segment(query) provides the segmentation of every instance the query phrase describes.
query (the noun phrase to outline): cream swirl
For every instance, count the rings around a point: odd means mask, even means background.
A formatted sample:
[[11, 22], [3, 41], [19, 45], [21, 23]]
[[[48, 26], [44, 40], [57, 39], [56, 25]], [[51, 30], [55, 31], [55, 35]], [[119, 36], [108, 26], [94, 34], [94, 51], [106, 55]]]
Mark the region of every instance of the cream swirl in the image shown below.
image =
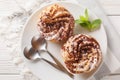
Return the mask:
[[71, 36], [73, 35], [74, 19], [72, 15], [70, 14], [68, 10], [61, 6], [57, 4], [52, 4], [54, 5], [49, 6], [43, 10], [40, 14], [40, 19], [38, 23], [38, 28], [41, 34], [48, 40], [54, 40], [58, 42], [65, 41]]
[[68, 39], [68, 41], [63, 45], [62, 50], [62, 55], [67, 68], [68, 68], [69, 71], [73, 73], [82, 73], [89, 72], [96, 68], [101, 62], [102, 58], [102, 53], [100, 49], [100, 47], [97, 41], [92, 37], [87, 35], [81, 34], [77, 35], [76, 35]]

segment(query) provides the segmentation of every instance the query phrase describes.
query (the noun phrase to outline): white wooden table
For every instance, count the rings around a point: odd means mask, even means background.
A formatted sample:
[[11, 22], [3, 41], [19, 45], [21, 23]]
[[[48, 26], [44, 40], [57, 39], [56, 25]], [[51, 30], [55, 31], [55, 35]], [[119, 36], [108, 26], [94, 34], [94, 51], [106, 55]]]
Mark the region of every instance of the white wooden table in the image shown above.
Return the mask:
[[[12, 58], [9, 56], [10, 52], [9, 52], [4, 48], [7, 46], [3, 45], [4, 44], [0, 42], [0, 80], [22, 80], [22, 77], [20, 75], [20, 69], [13, 64], [12, 62]], [[108, 17], [111, 21], [114, 26], [119, 33], [120, 35], [120, 0], [100, 0], [101, 3], [103, 7], [106, 12]], [[14, 4], [14, 0], [0, 0], [0, 15], [4, 15], [3, 16], [8, 13], [8, 12], [10, 9], [14, 11], [16, 8], [15, 6], [18, 4]], [[113, 77], [113, 79], [118, 80], [120, 79], [120, 76], [115, 76], [117, 77]]]

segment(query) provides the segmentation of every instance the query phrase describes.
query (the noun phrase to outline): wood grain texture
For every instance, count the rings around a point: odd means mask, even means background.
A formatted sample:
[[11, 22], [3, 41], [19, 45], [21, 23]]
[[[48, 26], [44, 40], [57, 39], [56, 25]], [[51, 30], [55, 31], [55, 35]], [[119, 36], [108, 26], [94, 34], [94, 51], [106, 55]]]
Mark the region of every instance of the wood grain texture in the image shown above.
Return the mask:
[[0, 80], [22, 80], [21, 76], [19, 75], [0, 75]]
[[[104, 9], [107, 14], [108, 15], [112, 15], [117, 16], [115, 15], [120, 15], [120, 0], [97, 0], [100, 2]], [[14, 13], [12, 12], [20, 11], [19, 8], [19, 7], [15, 2], [15, 0], [4, 0], [0, 0], [0, 11], [1, 9], [0, 15], [6, 16], [4, 15], [8, 15]], [[28, 6], [29, 8], [29, 4], [30, 4], [32, 3], [28, 3], [32, 0], [27, 0], [23, 1], [19, 0], [16, 0], [18, 3], [23, 4], [19, 6], [22, 6], [27, 9]], [[26, 4], [27, 2], [27, 6]], [[4, 5], [5, 4], [7, 5]]]
[[119, 34], [120, 36], [120, 16], [108, 16], [108, 17], [113, 25], [113, 26]]
[[104, 9], [107, 14], [107, 15], [111, 16], [109, 15], [114, 16], [112, 15], [117, 16], [119, 15], [120, 17], [120, 0], [97, 0], [100, 2]]
[[12, 61], [10, 54], [9, 56], [9, 51], [7, 50], [5, 45], [3, 44], [5, 43], [0, 42], [0, 75], [5, 74], [3, 75], [7, 74], [5, 75], [12, 74], [16, 74], [14, 75], [19, 74], [20, 71], [19, 71], [18, 67], [13, 64]]
[[13, 12], [17, 12], [20, 8], [18, 6], [15, 2], [15, 0], [0, 0], [0, 15], [2, 16], [6, 16], [12, 14]]
[[119, 80], [120, 78], [120, 76], [116, 75], [118, 76], [107, 76], [101, 79], [102, 80]]
[[[11, 57], [10, 57], [9, 53], [6, 49], [6, 47], [1, 41], [0, 44], [0, 80], [22, 80], [20, 74], [19, 76], [20, 72], [19, 70], [21, 70], [13, 64], [12, 61]], [[120, 34], [120, 24], [119, 26], [120, 20], [120, 0], [99, 0], [99, 1], [103, 7], [108, 16], [108, 17], [113, 25], [115, 27], [119, 34]], [[14, 0], [0, 0], [0, 16], [3, 15], [8, 15], [13, 13], [11, 12], [15, 12], [19, 10], [17, 9], [19, 9], [17, 4], [15, 4]], [[106, 78], [105, 80], [118, 80], [120, 78], [119, 76], [117, 77], [113, 77], [110, 79]], [[16, 0], [21, 3], [22, 3], [22, 0]], [[29, 0], [25, 0], [27, 1]]]

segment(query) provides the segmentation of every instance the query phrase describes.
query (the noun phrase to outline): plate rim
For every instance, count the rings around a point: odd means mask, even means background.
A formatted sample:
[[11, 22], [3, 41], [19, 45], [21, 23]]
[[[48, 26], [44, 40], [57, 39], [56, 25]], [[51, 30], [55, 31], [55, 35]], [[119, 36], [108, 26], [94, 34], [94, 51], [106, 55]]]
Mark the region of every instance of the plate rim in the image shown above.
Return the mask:
[[[22, 33], [21, 31], [20, 45], [21, 52], [20, 56], [23, 55], [23, 44], [22, 46], [24, 31], [25, 33], [25, 29], [28, 24], [29, 21], [34, 15], [36, 13], [42, 8], [47, 7], [45, 6], [51, 5], [57, 3], [68, 3], [76, 5], [83, 8], [86, 8], [85, 6], [80, 4], [70, 2], [66, 1], [52, 1], [52, 2], [45, 4], [47, 3], [44, 4], [43, 2], [40, 7], [33, 12], [28, 18], [23, 26]], [[108, 46], [107, 37], [106, 31], [102, 22], [101, 26], [103, 26], [105, 35], [106, 42], [105, 46], [106, 45], [105, 53], [106, 52], [107, 54], [107, 48], [108, 48], [107, 44]], [[100, 69], [104, 61], [104, 57], [103, 57], [102, 61], [98, 68], [97, 69], [93, 74], [93, 75], [89, 77], [89, 78], [93, 76], [99, 69], [99, 67]], [[95, 17], [100, 18], [93, 12], [91, 11], [93, 10], [87, 8], [88, 10], [91, 10], [89, 11], [93, 13], [92, 14], [94, 14]], [[26, 62], [23, 57], [22, 58], [25, 62], [26, 64]], [[28, 65], [27, 67], [29, 68]], [[103, 56], [103, 55], [102, 54], [102, 56]]]

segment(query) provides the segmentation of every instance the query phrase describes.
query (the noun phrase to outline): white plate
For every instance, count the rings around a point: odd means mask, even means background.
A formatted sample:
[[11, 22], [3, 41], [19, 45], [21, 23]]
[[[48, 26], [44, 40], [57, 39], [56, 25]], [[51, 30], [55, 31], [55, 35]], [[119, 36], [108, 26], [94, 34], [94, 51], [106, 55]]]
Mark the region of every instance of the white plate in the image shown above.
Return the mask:
[[[42, 61], [34, 62], [32, 62], [26, 59], [23, 55], [23, 52], [22, 54], [24, 61], [25, 59], [26, 64], [32, 72], [42, 80], [73, 80], [70, 77], [59, 71], [53, 68], [53, 67]], [[36, 28], [38, 20], [39, 20], [39, 14], [41, 11], [43, 9], [48, 6], [52, 4], [53, 4], [55, 3], [51, 3], [49, 4], [39, 8], [33, 15], [32, 13], [32, 15], [27, 22], [25, 26], [22, 38], [22, 43], [21, 48], [22, 46], [22, 53], [24, 48], [24, 47], [29, 46], [31, 46], [31, 38], [36, 35], [39, 34], [37, 28]], [[97, 30], [93, 32], [89, 32], [80, 27], [77, 27], [75, 32], [78, 33], [83, 33], [88, 34], [94, 37], [99, 43], [100, 44], [103, 55], [103, 57], [105, 56], [107, 47], [107, 40], [105, 31], [103, 25], [101, 25], [100, 29]], [[82, 15], [84, 12], [85, 8], [79, 5], [67, 2], [56, 2], [56, 3], [61, 5], [65, 7], [67, 9], [68, 9], [75, 19], [79, 18], [79, 15]], [[60, 52], [60, 45], [58, 44], [53, 43], [49, 42], [48, 43], [48, 50], [56, 57], [57, 57], [58, 60], [64, 65]], [[96, 72], [95, 70], [93, 73], [87, 74], [85, 74], [90, 76], [84, 76], [83, 74], [79, 76], [78, 80], [88, 78]], [[89, 12], [90, 18], [93, 19], [97, 18], [90, 10]], [[46, 53], [42, 53], [45, 54], [42, 56], [51, 61], [53, 61]]]

